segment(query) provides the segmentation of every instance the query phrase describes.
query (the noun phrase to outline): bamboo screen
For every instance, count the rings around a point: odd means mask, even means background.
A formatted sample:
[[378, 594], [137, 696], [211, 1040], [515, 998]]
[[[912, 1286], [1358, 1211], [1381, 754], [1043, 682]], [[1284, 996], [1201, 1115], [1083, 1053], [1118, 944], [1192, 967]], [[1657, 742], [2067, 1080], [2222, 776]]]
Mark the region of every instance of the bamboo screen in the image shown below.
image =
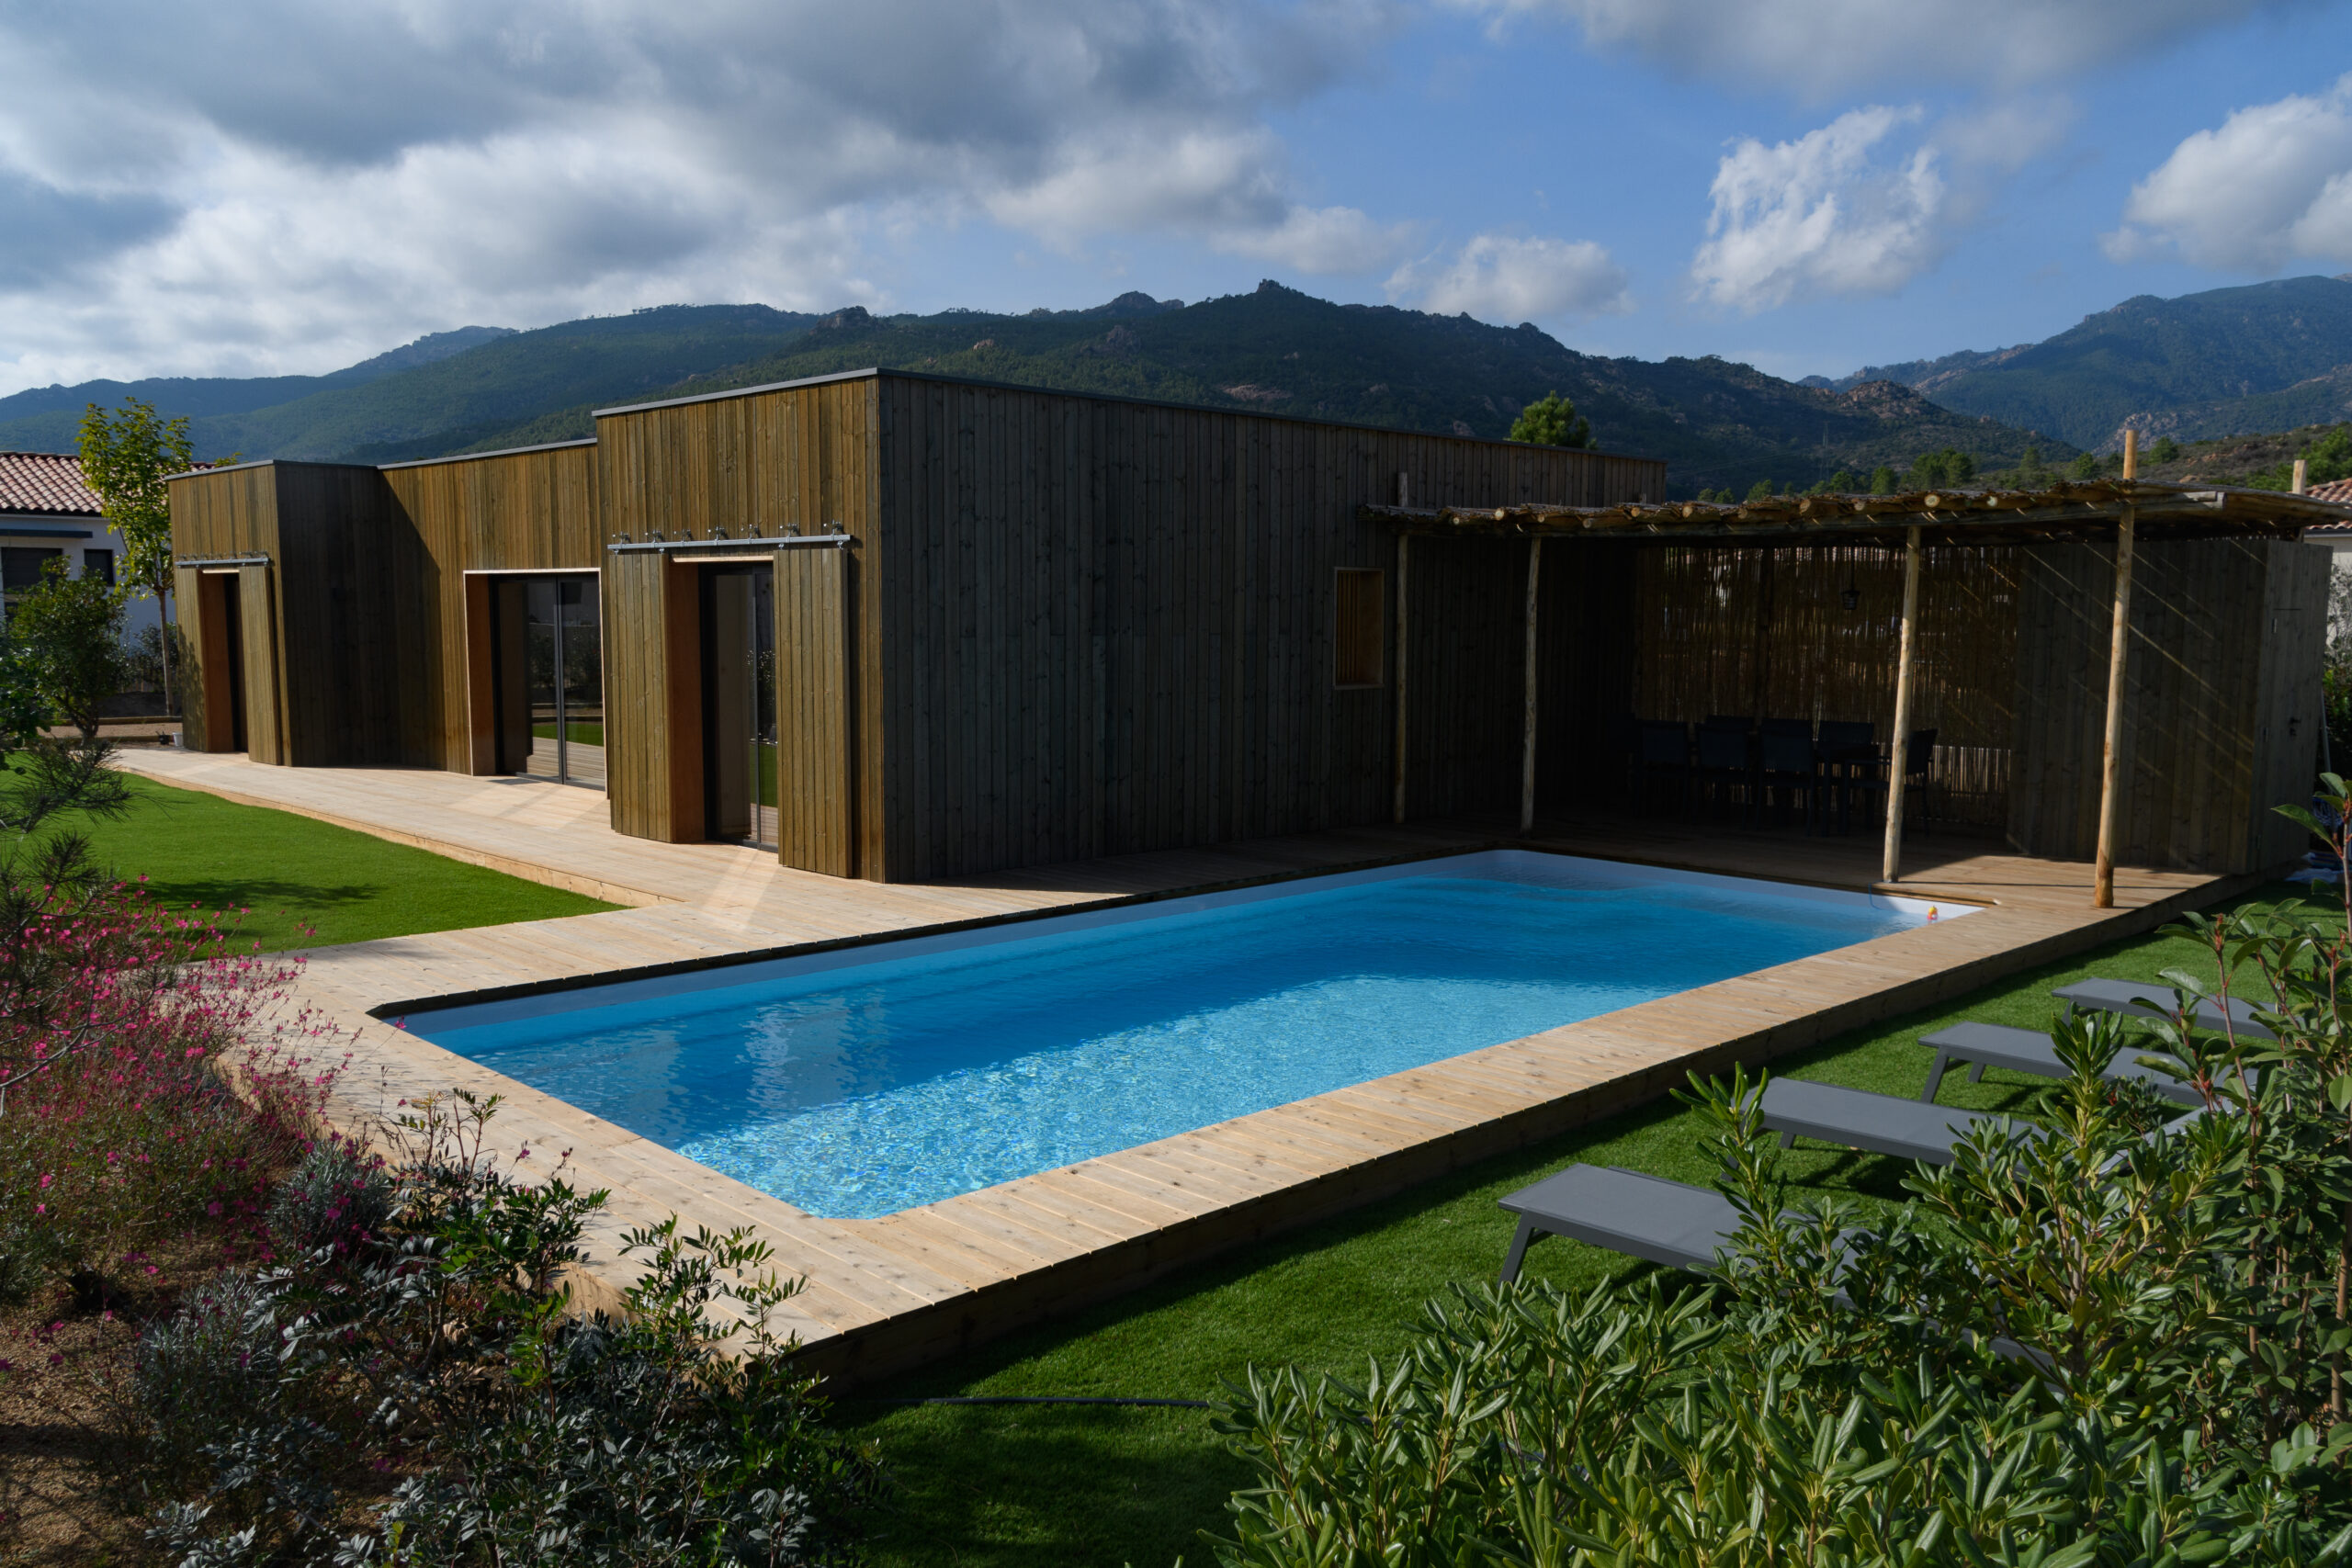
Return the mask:
[[[1886, 547], [1807, 546], [1774, 548], [1670, 547], [1641, 551], [1636, 605], [1639, 631], [1635, 704], [1642, 717], [1694, 721], [1719, 715], [1871, 722], [1882, 743], [1891, 738], [1905, 554]], [[1911, 725], [1939, 731], [1928, 807], [1935, 818], [2006, 829], [2016, 679], [2018, 559], [2010, 547], [1928, 548], [1922, 562]], [[1844, 608], [1848, 590], [1855, 592], [1855, 609]]]

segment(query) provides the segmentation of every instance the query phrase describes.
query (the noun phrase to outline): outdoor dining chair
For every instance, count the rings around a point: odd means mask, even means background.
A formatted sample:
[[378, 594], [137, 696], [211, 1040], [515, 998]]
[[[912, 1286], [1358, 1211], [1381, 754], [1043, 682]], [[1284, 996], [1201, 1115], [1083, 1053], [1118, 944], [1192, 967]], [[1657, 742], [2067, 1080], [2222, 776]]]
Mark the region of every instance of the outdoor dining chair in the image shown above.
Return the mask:
[[[1923, 836], [1930, 831], [1928, 791], [1939, 732], [1936, 728], [1912, 730], [1901, 763], [1904, 769], [1906, 796], [1905, 828], [1916, 821]], [[1849, 786], [1854, 792], [1883, 797], [1889, 795], [1893, 759], [1876, 759], [1871, 763], [1856, 763]], [[1917, 801], [1916, 814], [1910, 807]]]
[[1712, 787], [1718, 813], [1743, 793], [1753, 798], [1754, 763], [1750, 737], [1751, 720], [1744, 716], [1712, 715], [1697, 731], [1697, 776], [1702, 786]]
[[1640, 774], [1645, 796], [1649, 784], [1662, 775], [1672, 781], [1677, 788], [1677, 810], [1687, 810], [1691, 773], [1690, 744], [1688, 727], [1681, 721], [1644, 720], [1640, 727]]
[[1838, 804], [1838, 832], [1849, 832], [1853, 787], [1859, 770], [1877, 763], [1874, 723], [1825, 719], [1820, 724], [1817, 743], [1817, 761], [1826, 783], [1835, 795]]
[[1804, 794], [1806, 831], [1814, 831], [1824, 784], [1811, 725], [1805, 720], [1765, 719], [1758, 739], [1758, 809], [1778, 793], [1781, 823], [1786, 826], [1790, 814], [1790, 797], [1800, 792]]

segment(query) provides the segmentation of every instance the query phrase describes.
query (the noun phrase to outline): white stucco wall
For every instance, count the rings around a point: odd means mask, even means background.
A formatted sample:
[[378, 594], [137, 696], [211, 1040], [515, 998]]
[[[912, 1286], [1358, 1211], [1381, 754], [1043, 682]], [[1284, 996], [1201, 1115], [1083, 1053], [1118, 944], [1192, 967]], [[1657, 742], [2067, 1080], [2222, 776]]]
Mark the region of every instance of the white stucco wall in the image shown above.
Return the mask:
[[[72, 514], [53, 515], [14, 513], [0, 517], [0, 547], [55, 548], [62, 551], [71, 575], [78, 577], [83, 573], [86, 549], [111, 549], [119, 581], [126, 554], [120, 535], [103, 519]], [[160, 608], [152, 595], [133, 594], [126, 607], [126, 633], [132, 637], [159, 623]]]

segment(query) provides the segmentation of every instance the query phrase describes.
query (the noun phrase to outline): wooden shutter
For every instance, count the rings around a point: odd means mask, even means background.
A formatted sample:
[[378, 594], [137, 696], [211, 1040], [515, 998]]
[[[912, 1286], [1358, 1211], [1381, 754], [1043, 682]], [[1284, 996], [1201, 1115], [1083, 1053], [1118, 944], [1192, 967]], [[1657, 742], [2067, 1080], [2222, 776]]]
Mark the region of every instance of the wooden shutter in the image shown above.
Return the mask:
[[1385, 655], [1384, 572], [1378, 569], [1340, 568], [1337, 569], [1335, 596], [1334, 685], [1342, 689], [1377, 688], [1384, 683]]

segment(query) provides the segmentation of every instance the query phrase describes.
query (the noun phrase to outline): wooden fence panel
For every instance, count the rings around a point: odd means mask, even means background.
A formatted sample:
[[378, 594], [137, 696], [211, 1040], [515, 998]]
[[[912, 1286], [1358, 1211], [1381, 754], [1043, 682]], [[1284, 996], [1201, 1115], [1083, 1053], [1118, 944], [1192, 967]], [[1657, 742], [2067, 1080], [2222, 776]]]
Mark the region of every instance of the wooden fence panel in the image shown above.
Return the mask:
[[[2118, 862], [2223, 873], [2272, 865], [2294, 852], [2294, 833], [2269, 827], [2270, 807], [2307, 794], [2316, 745], [2318, 658], [2324, 621], [2324, 553], [2299, 544], [2254, 540], [2142, 541], [2136, 558], [2119, 774]], [[2017, 778], [2009, 837], [2022, 852], [2056, 858], [2087, 860], [2096, 849], [2114, 573], [2111, 546], [2052, 545], [2024, 549], [2018, 644]]]

